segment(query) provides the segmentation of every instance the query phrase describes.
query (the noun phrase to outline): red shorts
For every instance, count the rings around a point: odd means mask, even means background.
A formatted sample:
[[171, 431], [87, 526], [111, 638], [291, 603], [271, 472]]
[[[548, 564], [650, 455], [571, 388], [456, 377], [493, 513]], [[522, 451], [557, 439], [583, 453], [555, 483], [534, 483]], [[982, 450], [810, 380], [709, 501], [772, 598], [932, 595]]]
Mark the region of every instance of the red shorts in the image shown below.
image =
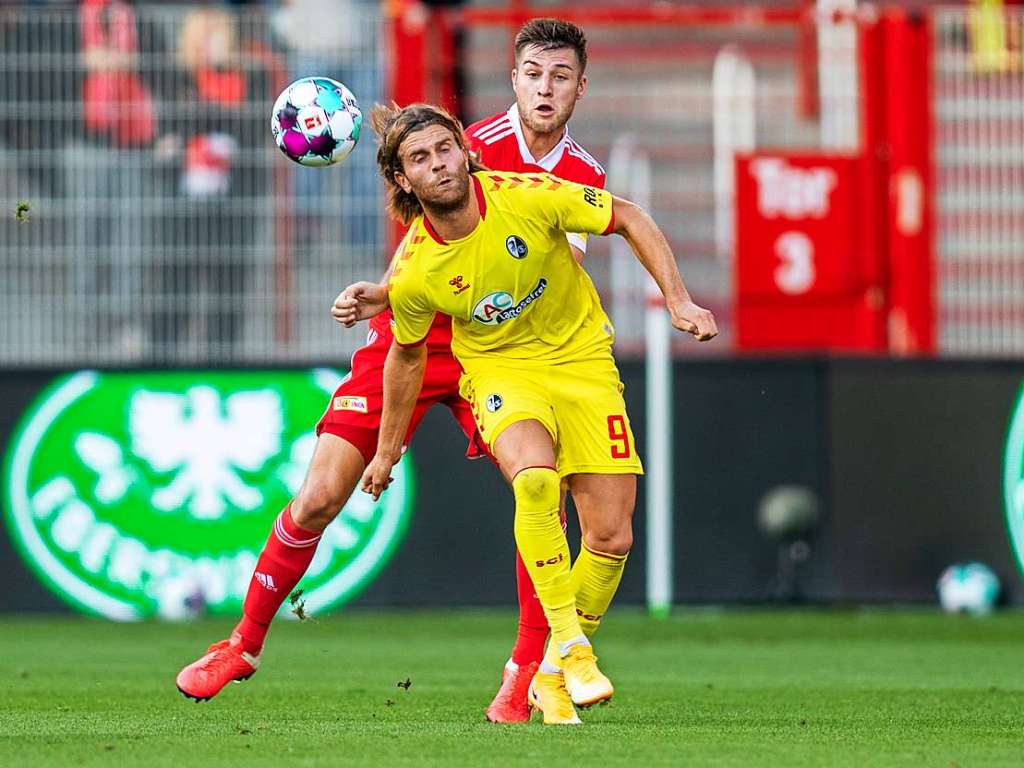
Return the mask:
[[[323, 416], [316, 425], [316, 434], [329, 433], [347, 440], [361, 452], [367, 464], [371, 461], [376, 452], [383, 402], [383, 374], [385, 361], [392, 342], [390, 331], [371, 327], [366, 345], [355, 352], [350, 373], [344, 378], [334, 393]], [[447, 406], [469, 440], [466, 456], [472, 459], [490, 454], [480, 437], [469, 405], [459, 394], [461, 367], [448, 347], [429, 345], [427, 364], [421, 391], [413, 413], [405, 440], [407, 445], [429, 407], [439, 403]]]

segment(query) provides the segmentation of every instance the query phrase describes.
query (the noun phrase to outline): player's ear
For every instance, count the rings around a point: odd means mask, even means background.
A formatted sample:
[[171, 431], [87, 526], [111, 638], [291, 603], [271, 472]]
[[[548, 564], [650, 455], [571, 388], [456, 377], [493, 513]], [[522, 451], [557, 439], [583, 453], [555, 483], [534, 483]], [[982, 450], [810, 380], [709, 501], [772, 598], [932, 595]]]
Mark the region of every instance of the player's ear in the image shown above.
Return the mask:
[[408, 193], [412, 192], [412, 187], [408, 180], [403, 173], [399, 171], [395, 171], [394, 176], [395, 183], [405, 192]]
[[588, 82], [587, 77], [584, 73], [580, 78], [577, 87], [577, 100], [583, 98], [586, 91]]

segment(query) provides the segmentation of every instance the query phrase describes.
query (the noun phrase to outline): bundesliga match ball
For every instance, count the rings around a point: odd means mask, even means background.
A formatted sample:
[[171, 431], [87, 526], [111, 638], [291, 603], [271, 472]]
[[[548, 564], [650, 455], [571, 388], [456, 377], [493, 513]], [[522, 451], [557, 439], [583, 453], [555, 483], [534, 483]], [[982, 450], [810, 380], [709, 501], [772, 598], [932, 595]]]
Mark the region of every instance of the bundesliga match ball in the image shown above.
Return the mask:
[[985, 615], [993, 610], [1000, 591], [999, 579], [988, 566], [978, 562], [950, 565], [942, 574], [938, 582], [938, 590], [942, 608], [949, 613], [965, 613], [973, 615]]
[[342, 84], [328, 77], [303, 77], [285, 88], [274, 104], [271, 119], [271, 127], [276, 144], [287, 157], [303, 166], [320, 167], [335, 164], [342, 161], [352, 152], [358, 140], [362, 123], [362, 114], [354, 95]]

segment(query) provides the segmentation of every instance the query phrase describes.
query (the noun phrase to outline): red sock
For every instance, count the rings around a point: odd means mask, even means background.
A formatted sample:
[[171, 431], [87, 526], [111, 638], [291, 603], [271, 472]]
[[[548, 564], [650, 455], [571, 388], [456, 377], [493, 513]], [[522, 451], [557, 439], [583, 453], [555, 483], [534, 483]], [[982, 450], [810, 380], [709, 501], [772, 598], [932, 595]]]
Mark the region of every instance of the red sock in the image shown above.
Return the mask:
[[315, 553], [316, 547], [321, 535], [298, 526], [291, 517], [289, 504], [276, 519], [257, 564], [243, 604], [243, 617], [234, 630], [240, 634], [244, 648], [248, 653], [257, 654], [261, 649], [270, 624], [281, 605], [290, 594], [307, 569]]
[[519, 608], [518, 634], [511, 655], [512, 661], [519, 666], [541, 661], [544, 655], [545, 645], [549, 631], [549, 626], [541, 604], [536, 595], [532, 581], [520, 554], [517, 549], [516, 558], [516, 574]]
[[[541, 604], [536, 594], [532, 581], [520, 554], [517, 549], [516, 556], [516, 572], [518, 599], [520, 612], [517, 638], [511, 654], [512, 663], [521, 665], [542, 661], [549, 632], [549, 625]], [[562, 525], [564, 531], [566, 524], [563, 512]]]

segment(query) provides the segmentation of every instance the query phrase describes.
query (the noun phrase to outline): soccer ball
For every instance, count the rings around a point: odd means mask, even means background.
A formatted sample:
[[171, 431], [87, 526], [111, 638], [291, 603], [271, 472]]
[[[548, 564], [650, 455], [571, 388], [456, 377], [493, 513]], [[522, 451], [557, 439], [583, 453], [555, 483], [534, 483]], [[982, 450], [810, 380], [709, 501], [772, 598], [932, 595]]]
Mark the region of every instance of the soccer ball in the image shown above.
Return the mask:
[[950, 565], [942, 574], [937, 584], [941, 605], [947, 613], [967, 613], [973, 615], [985, 615], [993, 610], [1000, 591], [999, 579], [987, 565], [977, 562]]
[[352, 152], [358, 140], [362, 123], [362, 113], [354, 95], [342, 84], [328, 77], [303, 77], [285, 88], [274, 104], [271, 119], [271, 128], [276, 144], [287, 157], [303, 166], [320, 167], [335, 164], [342, 161]]
[[206, 610], [206, 600], [201, 584], [197, 579], [187, 576], [172, 576], [160, 580], [155, 586], [156, 608], [156, 616], [165, 621], [177, 622], [190, 620], [200, 617]]

